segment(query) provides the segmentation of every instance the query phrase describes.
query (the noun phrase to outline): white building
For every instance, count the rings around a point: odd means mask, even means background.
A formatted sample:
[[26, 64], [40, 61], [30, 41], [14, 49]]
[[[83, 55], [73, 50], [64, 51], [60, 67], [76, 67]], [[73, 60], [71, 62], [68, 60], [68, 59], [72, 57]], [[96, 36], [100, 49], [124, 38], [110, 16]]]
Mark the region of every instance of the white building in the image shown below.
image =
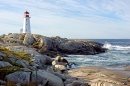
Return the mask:
[[27, 33], [31, 34], [30, 23], [30, 21], [29, 12], [25, 11], [27, 12], [24, 12], [24, 17], [23, 26], [23, 30], [22, 28], [20, 32], [23, 33]]

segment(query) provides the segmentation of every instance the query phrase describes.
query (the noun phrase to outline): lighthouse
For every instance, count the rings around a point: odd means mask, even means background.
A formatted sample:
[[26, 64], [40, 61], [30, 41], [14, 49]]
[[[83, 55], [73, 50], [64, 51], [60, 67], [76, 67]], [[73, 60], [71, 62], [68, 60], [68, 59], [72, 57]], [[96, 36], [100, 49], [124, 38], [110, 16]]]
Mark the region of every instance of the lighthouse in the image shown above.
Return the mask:
[[27, 10], [25, 13], [24, 11], [24, 17], [23, 26], [22, 33], [26, 33], [31, 34], [30, 24], [30, 20], [29, 13]]

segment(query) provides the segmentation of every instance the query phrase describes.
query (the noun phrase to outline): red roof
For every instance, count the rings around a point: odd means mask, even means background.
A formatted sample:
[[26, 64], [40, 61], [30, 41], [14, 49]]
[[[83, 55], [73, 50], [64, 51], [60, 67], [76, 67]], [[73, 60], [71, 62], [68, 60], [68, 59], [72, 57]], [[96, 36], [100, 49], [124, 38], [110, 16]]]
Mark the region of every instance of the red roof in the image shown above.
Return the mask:
[[25, 13], [24, 11], [24, 14], [28, 14], [30, 13], [26, 11]]

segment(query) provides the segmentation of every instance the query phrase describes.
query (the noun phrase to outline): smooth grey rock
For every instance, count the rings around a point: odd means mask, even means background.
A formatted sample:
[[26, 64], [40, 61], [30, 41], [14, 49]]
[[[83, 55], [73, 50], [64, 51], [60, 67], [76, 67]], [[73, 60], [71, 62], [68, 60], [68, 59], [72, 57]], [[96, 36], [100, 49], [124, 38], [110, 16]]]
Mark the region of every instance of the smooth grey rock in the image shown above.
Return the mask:
[[8, 59], [12, 62], [15, 62], [17, 60], [15, 58], [11, 57]]
[[7, 55], [0, 52], [0, 57], [5, 57]]
[[28, 66], [29, 69], [33, 71], [37, 70], [38, 69], [34, 66]]
[[24, 38], [23, 44], [28, 45], [26, 46], [31, 45], [34, 43], [34, 39], [32, 35], [33, 34], [26, 34]]
[[[32, 74], [33, 78], [32, 76], [32, 81], [36, 81], [37, 80], [42, 81], [46, 80], [45, 81], [47, 80], [49, 85], [52, 86], [64, 86], [63, 81], [58, 77], [52, 74], [42, 70], [38, 70], [37, 73], [35, 70]], [[37, 74], [37, 79], [36, 77]]]
[[0, 62], [0, 69], [1, 67], [12, 66], [9, 62], [1, 61]]
[[[40, 66], [44, 65], [45, 63], [46, 65], [46, 59], [44, 55], [42, 55], [36, 51], [30, 48], [28, 48], [24, 46], [8, 46], [7, 48], [12, 51], [17, 52], [26, 52], [32, 55], [33, 53], [34, 57], [32, 58], [33, 60], [33, 65], [38, 64]], [[48, 58], [49, 60], [49, 57]]]
[[25, 84], [29, 83], [30, 79], [30, 72], [26, 72], [20, 71], [21, 72], [16, 72], [6, 75], [6, 77], [7, 81], [11, 81], [19, 83]]
[[[72, 79], [65, 79], [67, 80], [63, 83], [67, 84], [71, 84], [74, 80]], [[70, 86], [71, 86], [72, 85], [70, 85]]]
[[64, 75], [65, 74], [58, 73], [60, 72], [55, 72], [55, 75], [62, 79], [63, 80], [65, 80], [66, 79]]
[[40, 43], [39, 47], [41, 47], [45, 50], [53, 49], [52, 48], [52, 39], [48, 37], [42, 36], [40, 39]]
[[46, 57], [46, 64], [47, 64], [51, 65], [52, 63], [52, 58], [49, 56], [44, 55], [43, 55], [45, 59]]
[[18, 60], [15, 62], [19, 65], [20, 65], [25, 68], [27, 67], [23, 62], [22, 60]]
[[30, 63], [30, 66], [38, 66], [38, 64], [34, 61]]
[[25, 46], [7, 46], [9, 47], [5, 47], [8, 49], [15, 52], [26, 52], [30, 54], [35, 56], [36, 55], [41, 55], [41, 54], [34, 50]]
[[34, 58], [36, 63], [40, 65], [38, 66], [43, 65], [46, 63], [46, 58], [44, 56], [40, 55], [36, 55]]
[[31, 77], [30, 77], [32, 82], [42, 83], [46, 84], [48, 80], [46, 79], [48, 78], [44, 78], [44, 77], [40, 75], [38, 70], [36, 70], [31, 73]]
[[[29, 49], [25, 46], [7, 46], [9, 47], [5, 47], [8, 49], [15, 52], [26, 52], [27, 50]], [[26, 51], [25, 51], [25, 50], [26, 50]]]
[[25, 60], [22, 60], [22, 61], [27, 67], [29, 64], [29, 62]]
[[28, 68], [22, 68], [20, 69], [26, 72], [30, 72], [31, 70]]
[[92, 48], [90, 45], [86, 44], [83, 42], [79, 42], [72, 40], [74, 41], [70, 41], [64, 42], [58, 45], [60, 46], [58, 46], [59, 50], [62, 50], [60, 51], [65, 52], [69, 54], [69, 53], [72, 54], [70, 53], [74, 54], [78, 54], [87, 53], [85, 54], [92, 52], [94, 52], [93, 46]]
[[48, 67], [47, 70], [47, 72], [54, 74], [55, 74], [54, 68], [52, 67]]

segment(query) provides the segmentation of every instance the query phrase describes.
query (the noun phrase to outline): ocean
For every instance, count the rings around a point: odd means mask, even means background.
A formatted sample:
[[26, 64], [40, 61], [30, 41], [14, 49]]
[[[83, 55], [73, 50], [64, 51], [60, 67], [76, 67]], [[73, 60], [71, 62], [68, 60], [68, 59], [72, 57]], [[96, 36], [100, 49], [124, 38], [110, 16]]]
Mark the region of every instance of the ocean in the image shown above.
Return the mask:
[[94, 55], [67, 55], [69, 56], [65, 58], [70, 62], [76, 62], [74, 63], [78, 66], [77, 67], [94, 66], [130, 66], [130, 39], [90, 39], [93, 41], [99, 42], [104, 44], [104, 47], [108, 48], [108, 51], [107, 52]]

